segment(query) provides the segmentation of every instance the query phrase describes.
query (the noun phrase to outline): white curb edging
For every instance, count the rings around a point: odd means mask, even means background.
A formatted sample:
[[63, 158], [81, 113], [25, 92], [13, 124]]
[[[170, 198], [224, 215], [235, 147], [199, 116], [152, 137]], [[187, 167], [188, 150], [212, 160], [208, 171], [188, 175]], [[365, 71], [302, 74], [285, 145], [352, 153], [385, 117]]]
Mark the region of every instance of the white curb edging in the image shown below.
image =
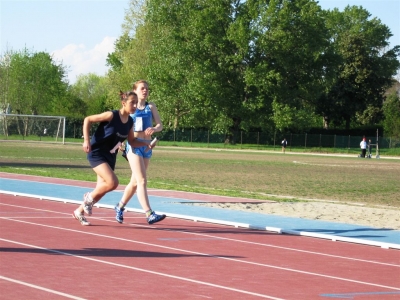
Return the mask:
[[[282, 234], [286, 234], [309, 237], [345, 242], [360, 244], [380, 247], [384, 249], [396, 249], [400, 250], [400, 244], [381, 242], [347, 237], [343, 237], [334, 235], [316, 233], [303, 231], [287, 230], [275, 227], [268, 227], [257, 226], [249, 224], [215, 219], [168, 213], [157, 211], [160, 213], [165, 214], [169, 217], [194, 221], [195, 222], [200, 222], [231, 226], [237, 228], [241, 228], [257, 230], [263, 230]], [[81, 204], [81, 201], [74, 200], [55, 197], [50, 197], [38, 195], [12, 192], [0, 190], [0, 194], [6, 194], [16, 196], [29, 197], [44, 200], [56, 201], [66, 203]], [[95, 204], [94, 206], [98, 208], [106, 208], [113, 209], [115, 206], [104, 204]], [[143, 209], [125, 208], [125, 211], [143, 213]]]

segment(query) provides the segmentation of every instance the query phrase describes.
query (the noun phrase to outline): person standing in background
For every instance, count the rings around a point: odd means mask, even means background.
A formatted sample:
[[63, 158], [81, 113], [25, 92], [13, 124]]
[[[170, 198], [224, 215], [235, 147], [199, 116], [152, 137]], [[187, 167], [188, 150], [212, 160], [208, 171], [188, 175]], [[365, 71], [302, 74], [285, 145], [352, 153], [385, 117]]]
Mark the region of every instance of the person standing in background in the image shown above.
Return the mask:
[[287, 146], [287, 142], [286, 138], [284, 138], [281, 143], [282, 147], [282, 152], [285, 153], [285, 150]]
[[362, 140], [360, 143], [361, 153], [360, 157], [365, 158], [366, 154], [367, 144], [366, 139], [364, 136]]

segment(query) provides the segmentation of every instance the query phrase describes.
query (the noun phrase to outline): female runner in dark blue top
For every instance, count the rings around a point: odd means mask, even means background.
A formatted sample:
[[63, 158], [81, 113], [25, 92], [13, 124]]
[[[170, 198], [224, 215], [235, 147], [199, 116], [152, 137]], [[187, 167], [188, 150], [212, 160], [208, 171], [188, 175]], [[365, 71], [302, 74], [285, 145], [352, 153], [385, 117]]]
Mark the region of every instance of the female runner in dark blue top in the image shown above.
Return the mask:
[[[85, 193], [83, 202], [73, 213], [73, 217], [79, 221], [82, 225], [91, 225], [84, 216], [84, 212], [91, 216], [93, 205], [97, 202], [107, 193], [117, 188], [119, 182], [114, 170], [119, 146], [127, 139], [129, 144], [133, 147], [144, 146], [150, 144], [137, 141], [132, 130], [133, 124], [133, 118], [129, 115], [135, 112], [137, 105], [137, 98], [136, 94], [132, 92], [124, 93], [120, 92], [122, 108], [119, 110], [108, 111], [100, 114], [88, 116], [84, 119], [83, 130], [84, 141], [83, 146], [83, 150], [87, 153], [87, 157], [92, 168], [97, 175], [97, 183], [95, 189], [91, 192]], [[95, 132], [89, 143], [90, 131], [90, 125], [95, 122], [100, 123]]]

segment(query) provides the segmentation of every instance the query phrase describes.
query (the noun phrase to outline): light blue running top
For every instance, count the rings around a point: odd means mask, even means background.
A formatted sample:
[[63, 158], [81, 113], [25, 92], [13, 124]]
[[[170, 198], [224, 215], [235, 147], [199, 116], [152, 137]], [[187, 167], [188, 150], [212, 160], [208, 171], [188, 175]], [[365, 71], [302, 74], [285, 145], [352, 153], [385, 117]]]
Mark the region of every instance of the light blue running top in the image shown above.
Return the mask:
[[131, 114], [132, 119], [133, 117], [134, 123], [134, 131], [137, 132], [145, 131], [148, 128], [153, 126], [153, 118], [151, 109], [148, 102], [146, 102], [144, 108], [142, 109], [136, 109], [135, 113]]

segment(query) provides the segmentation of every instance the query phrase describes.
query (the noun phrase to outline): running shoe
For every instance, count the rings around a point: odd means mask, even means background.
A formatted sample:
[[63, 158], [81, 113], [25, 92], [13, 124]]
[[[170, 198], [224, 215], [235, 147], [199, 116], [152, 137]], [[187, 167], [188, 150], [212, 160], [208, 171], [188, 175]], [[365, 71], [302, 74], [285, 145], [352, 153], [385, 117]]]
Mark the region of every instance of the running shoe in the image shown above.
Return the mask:
[[92, 209], [94, 204], [92, 200], [91, 202], [88, 197], [89, 197], [89, 192], [85, 194], [84, 193], [83, 202], [83, 206], [84, 212], [90, 216], [91, 214], [92, 216]]
[[116, 219], [118, 223], [122, 224], [123, 222], [123, 213], [125, 209], [126, 208], [119, 208], [119, 207], [118, 203], [114, 208], [114, 209], [116, 212]]
[[126, 159], [128, 161], [126, 150], [122, 150], [122, 157]]
[[92, 225], [88, 222], [83, 214], [80, 214], [75, 211], [73, 213], [73, 217], [81, 223], [81, 225], [86, 226]]
[[149, 224], [153, 224], [157, 222], [161, 221], [166, 218], [166, 215], [162, 214], [164, 215], [159, 215], [157, 214], [153, 211], [149, 217], [148, 216], [147, 221]]

